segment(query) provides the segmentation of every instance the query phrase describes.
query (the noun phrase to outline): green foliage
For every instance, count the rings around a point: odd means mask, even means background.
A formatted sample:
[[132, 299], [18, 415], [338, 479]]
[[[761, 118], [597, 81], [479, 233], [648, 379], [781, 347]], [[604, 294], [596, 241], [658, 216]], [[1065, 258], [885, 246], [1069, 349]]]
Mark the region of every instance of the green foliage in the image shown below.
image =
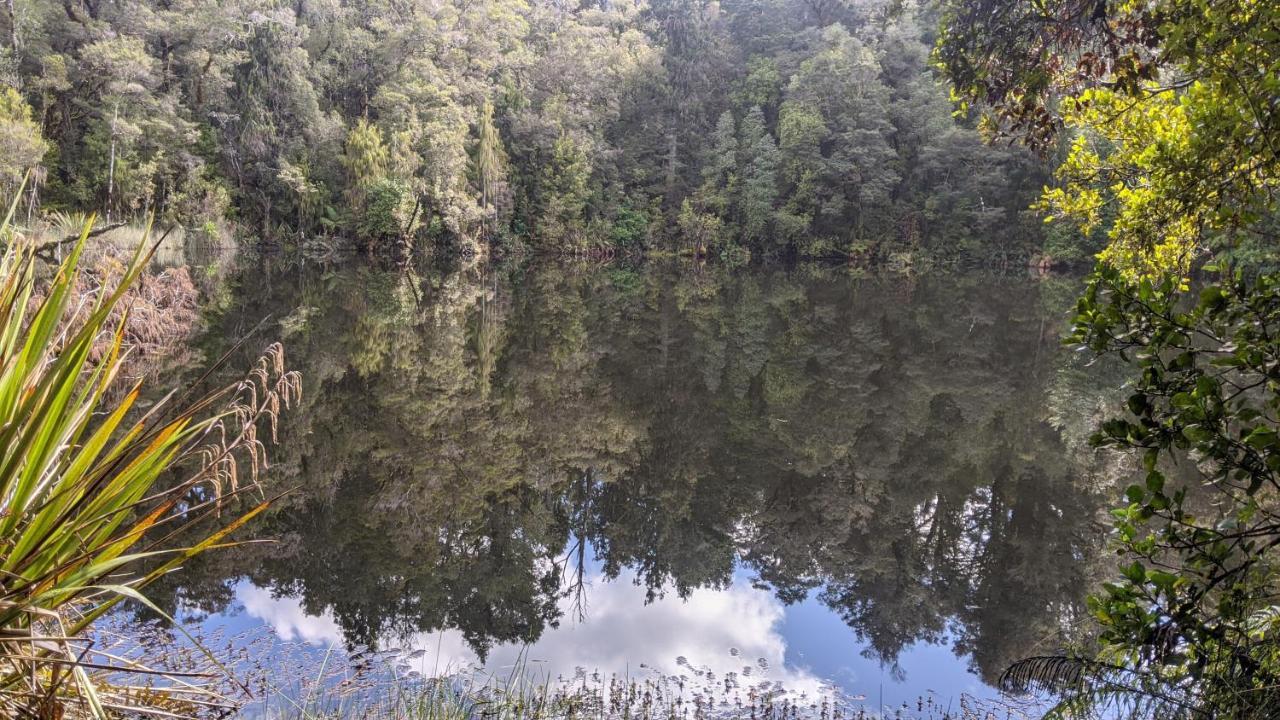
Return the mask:
[[1274, 102], [1280, 90], [1280, 35], [1274, 30], [1279, 13], [1274, 3], [1235, 0], [1203, 6], [1178, 0], [1145, 3], [1054, 0], [1041, 7], [1023, 4], [1008, 8], [988, 0], [951, 1], [937, 55], [964, 105], [983, 105], [987, 125], [994, 131], [1009, 131], [1042, 147], [1056, 141], [1065, 128], [1068, 151], [1057, 172], [1061, 185], [1046, 190], [1041, 205], [1055, 219], [1071, 219], [1087, 233], [1105, 223], [1109, 242], [1101, 257], [1134, 277], [1171, 272], [1186, 273], [1205, 248], [1251, 236], [1275, 210], [1274, 195], [1280, 180], [1280, 160], [1274, 138], [1280, 137], [1280, 117]]
[[357, 233], [362, 240], [372, 243], [384, 243], [402, 238], [407, 234], [410, 228], [412, 205], [407, 184], [399, 180], [388, 178], [383, 178], [374, 182], [367, 190], [364, 200], [363, 213], [357, 225]]
[[[138, 414], [139, 385], [112, 401], [121, 366], [129, 292], [148, 261], [144, 242], [116, 288], [86, 291], [80, 265], [89, 226], [37, 299], [34, 248], [13, 234], [7, 219], [0, 228], [8, 244], [0, 264], [0, 441], [0, 495], [5, 499], [0, 528], [0, 567], [8, 579], [0, 593], [0, 623], [9, 644], [0, 663], [0, 705], [9, 716], [109, 716], [105, 707], [154, 706], [193, 712], [201, 703], [217, 707], [217, 697], [185, 682], [175, 693], [160, 687], [146, 697], [112, 685], [120, 676], [98, 671], [114, 666], [127, 675], [132, 669], [87, 647], [80, 633], [122, 599], [142, 599], [137, 591], [196, 555], [222, 543], [225, 537], [268, 507], [261, 502], [230, 524], [212, 529], [190, 546], [174, 548], [173, 541], [188, 523], [213, 518], [225, 502], [256, 487], [260, 448], [255, 423], [296, 398], [297, 376], [284, 373], [278, 346], [262, 361], [262, 369], [242, 382], [182, 408], [166, 401]], [[252, 454], [253, 477], [237, 481], [238, 453]], [[174, 472], [180, 479], [167, 487], [161, 480]]]
[[761, 245], [768, 235], [778, 193], [777, 186], [777, 171], [779, 160], [777, 144], [767, 131], [762, 110], [759, 106], [751, 108], [742, 123], [740, 143], [743, 158], [742, 193], [741, 201], [742, 231], [744, 239], [755, 246]]
[[720, 246], [725, 241], [724, 222], [714, 214], [697, 209], [690, 200], [686, 199], [682, 204], [681, 210], [677, 218], [677, 226], [685, 245], [682, 250], [701, 256], [706, 254], [712, 248]]
[[746, 74], [734, 99], [735, 103], [742, 107], [759, 107], [771, 113], [776, 112], [780, 100], [783, 82], [776, 59], [762, 56], [751, 56], [747, 62]]
[[610, 233], [610, 240], [614, 246], [625, 249], [642, 248], [648, 238], [650, 221], [647, 213], [624, 206], [618, 212], [611, 226]]
[[698, 199], [700, 203], [723, 217], [732, 217], [734, 213], [736, 197], [739, 190], [739, 143], [737, 129], [737, 124], [731, 111], [725, 110], [718, 119], [712, 144], [702, 170], [703, 182]]
[[[952, 253], [964, 237], [1004, 237], [1010, 214], [1030, 203], [1029, 184], [1004, 181], [1013, 152], [978, 155], [961, 139], [978, 136], [953, 122], [940, 87], [927, 81], [925, 44], [933, 21], [904, 6], [886, 13], [847, 3], [808, 4], [633, 0], [568, 8], [543, 0], [479, 0], [475, 2], [336, 0], [326, 5], [265, 5], [259, 0], [129, 0], [69, 9], [56, 0], [29, 0], [22, 14], [14, 91], [32, 113], [0, 127], [10, 179], [43, 160], [31, 198], [65, 210], [107, 209], [114, 217], [148, 214], [193, 225], [228, 214], [259, 233], [362, 235], [368, 189], [388, 178], [403, 184], [414, 220], [404, 232], [476, 253], [507, 239], [550, 253], [612, 243], [606, 227], [625, 207], [644, 208], [652, 220], [645, 244], [658, 251], [680, 243], [678, 218], [685, 199], [721, 220], [726, 241], [772, 255], [795, 253], [807, 232], [833, 238], [837, 245], [874, 242], [883, 256], [902, 247]], [[1017, 239], [1015, 253], [1030, 256], [1035, 237]]]
[[350, 176], [350, 185], [356, 190], [366, 190], [371, 186], [384, 178], [388, 170], [389, 152], [380, 130], [362, 117], [349, 132], [345, 141], [342, 161]]
[[22, 184], [28, 172], [39, 165], [48, 148], [42, 136], [39, 125], [32, 120], [31, 108], [17, 91], [10, 87], [0, 88], [0, 192], [5, 200], [9, 200]]
[[[1264, 275], [1249, 280], [1241, 273], [1201, 288], [1196, 302], [1186, 303], [1176, 275], [1159, 282], [1128, 280], [1121, 271], [1106, 266], [1097, 272], [1080, 303], [1072, 339], [1096, 352], [1114, 352], [1132, 358], [1142, 373], [1127, 403], [1130, 416], [1107, 421], [1093, 440], [1098, 445], [1141, 453], [1146, 478], [1125, 490], [1126, 503], [1112, 511], [1118, 549], [1124, 557], [1120, 578], [1091, 599], [1091, 609], [1102, 625], [1103, 659], [1134, 672], [1133, 696], [1163, 695], [1177, 698], [1187, 718], [1216, 713], [1235, 718], [1273, 717], [1280, 707], [1280, 640], [1271, 617], [1277, 572], [1276, 536], [1280, 529], [1280, 440], [1275, 431], [1280, 403], [1280, 342], [1280, 277]], [[1186, 469], [1171, 478], [1168, 473], [1179, 464]]]
[[543, 170], [541, 182], [540, 212], [535, 230], [541, 242], [553, 245], [573, 246], [582, 240], [588, 199], [589, 159], [583, 149], [568, 135], [564, 134], [553, 145], [550, 158]]
[[496, 202], [505, 179], [507, 157], [498, 131], [493, 122], [493, 104], [487, 100], [481, 106], [480, 117], [477, 128], [477, 139], [472, 161], [477, 184], [480, 190], [480, 203], [482, 207], [490, 207]]

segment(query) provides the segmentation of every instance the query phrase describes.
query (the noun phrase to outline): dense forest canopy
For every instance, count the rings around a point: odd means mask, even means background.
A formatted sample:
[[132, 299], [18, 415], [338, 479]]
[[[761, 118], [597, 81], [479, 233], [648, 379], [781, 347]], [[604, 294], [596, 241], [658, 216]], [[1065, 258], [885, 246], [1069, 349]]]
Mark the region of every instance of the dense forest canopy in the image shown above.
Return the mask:
[[164, 222], [198, 228], [230, 218], [248, 232], [274, 239], [330, 235], [371, 248], [424, 240], [466, 251], [674, 251], [712, 255], [852, 256], [869, 259], [979, 255], [1026, 259], [1041, 252], [1037, 223], [1026, 212], [1044, 178], [1026, 150], [986, 147], [970, 122], [953, 118], [947, 89], [927, 64], [939, 20], [934, 4], [902, 0], [604, 0], [573, 5], [545, 0], [300, 0], [289, 4], [254, 0], [10, 0], [0, 18], [4, 91], [0, 96], [0, 183], [11, 196], [30, 169], [28, 221], [42, 212], [101, 210], [116, 221], [154, 213]]

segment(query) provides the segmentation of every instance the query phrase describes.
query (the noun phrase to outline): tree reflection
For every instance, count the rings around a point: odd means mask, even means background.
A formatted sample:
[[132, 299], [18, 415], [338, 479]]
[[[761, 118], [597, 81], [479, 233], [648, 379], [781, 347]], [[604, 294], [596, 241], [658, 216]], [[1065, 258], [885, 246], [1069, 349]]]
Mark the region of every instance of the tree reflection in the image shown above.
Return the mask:
[[373, 644], [384, 633], [458, 629], [481, 655], [498, 642], [531, 642], [561, 620], [561, 602], [591, 550], [607, 578], [633, 573], [651, 595], [726, 586], [739, 566], [786, 603], [815, 594], [890, 664], [909, 642], [949, 638], [985, 678], [1059, 634], [1075, 616], [1100, 544], [1097, 516], [1108, 465], [1080, 446], [1088, 411], [1068, 412], [1080, 372], [1057, 348], [1059, 294], [1050, 281], [961, 278], [866, 280], [812, 268], [751, 272], [541, 266], [486, 273], [436, 270], [424, 275], [359, 268], [294, 270], [287, 281], [239, 286], [204, 340], [207, 357], [218, 357], [247, 319], [273, 316], [307, 385], [303, 407], [284, 416], [273, 479], [292, 490], [253, 531], [253, 538], [278, 538], [203, 557], [169, 583], [170, 597], [210, 611], [226, 606], [230, 581], [243, 576], [280, 594], [297, 594], [311, 614], [330, 610], [352, 643]]

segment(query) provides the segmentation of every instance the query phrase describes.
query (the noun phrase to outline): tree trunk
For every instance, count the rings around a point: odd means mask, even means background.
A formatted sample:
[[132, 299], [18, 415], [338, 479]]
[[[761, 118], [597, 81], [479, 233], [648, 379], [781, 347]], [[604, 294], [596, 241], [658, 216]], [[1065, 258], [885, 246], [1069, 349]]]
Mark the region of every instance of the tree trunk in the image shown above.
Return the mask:
[[419, 212], [422, 207], [422, 198], [419, 194], [415, 200], [415, 204], [412, 212], [402, 234], [407, 237], [412, 233], [413, 226], [417, 219]]
[[118, 112], [119, 100], [114, 105], [113, 112], [113, 116], [110, 128], [111, 139], [110, 145], [108, 181], [106, 209], [105, 209], [107, 222], [111, 223], [114, 188], [114, 174], [116, 155], [116, 127], [118, 119]]
[[665, 163], [665, 180], [664, 195], [668, 208], [673, 207], [675, 199], [676, 187], [678, 179], [678, 144], [676, 127], [674, 123], [667, 136], [668, 145]]
[[16, 64], [18, 55], [18, 33], [15, 8], [15, 0], [6, 0], [6, 7], [9, 25], [9, 45]]

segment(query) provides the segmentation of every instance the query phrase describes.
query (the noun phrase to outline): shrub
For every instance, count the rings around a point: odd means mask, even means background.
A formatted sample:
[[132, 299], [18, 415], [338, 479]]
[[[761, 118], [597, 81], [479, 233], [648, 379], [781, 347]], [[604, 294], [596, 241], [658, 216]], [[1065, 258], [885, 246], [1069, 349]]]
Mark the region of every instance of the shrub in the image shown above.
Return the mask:
[[[35, 248], [13, 232], [7, 218], [0, 227], [6, 246], [0, 265], [0, 569], [0, 714], [11, 717], [96, 717], [142, 705], [184, 715], [223, 702], [181, 680], [179, 693], [137, 664], [121, 664], [95, 650], [83, 635], [93, 622], [126, 597], [145, 602], [139, 590], [192, 556], [216, 546], [267, 506], [265, 499], [234, 521], [187, 546], [172, 546], [181, 530], [217, 514], [227, 498], [257, 489], [257, 471], [264, 462], [257, 427], [298, 396], [299, 376], [284, 370], [282, 348], [274, 344], [243, 381], [192, 402], [180, 403], [174, 393], [144, 412], [135, 408], [142, 388], [136, 383], [116, 402], [110, 392], [121, 372], [128, 312], [120, 302], [139, 277], [148, 255], [140, 248], [115, 288], [82, 289], [80, 262], [91, 222], [41, 294], [37, 296]], [[145, 693], [112, 684], [122, 673], [140, 672], [151, 686]], [[241, 461], [249, 462], [248, 478], [237, 472]]]

